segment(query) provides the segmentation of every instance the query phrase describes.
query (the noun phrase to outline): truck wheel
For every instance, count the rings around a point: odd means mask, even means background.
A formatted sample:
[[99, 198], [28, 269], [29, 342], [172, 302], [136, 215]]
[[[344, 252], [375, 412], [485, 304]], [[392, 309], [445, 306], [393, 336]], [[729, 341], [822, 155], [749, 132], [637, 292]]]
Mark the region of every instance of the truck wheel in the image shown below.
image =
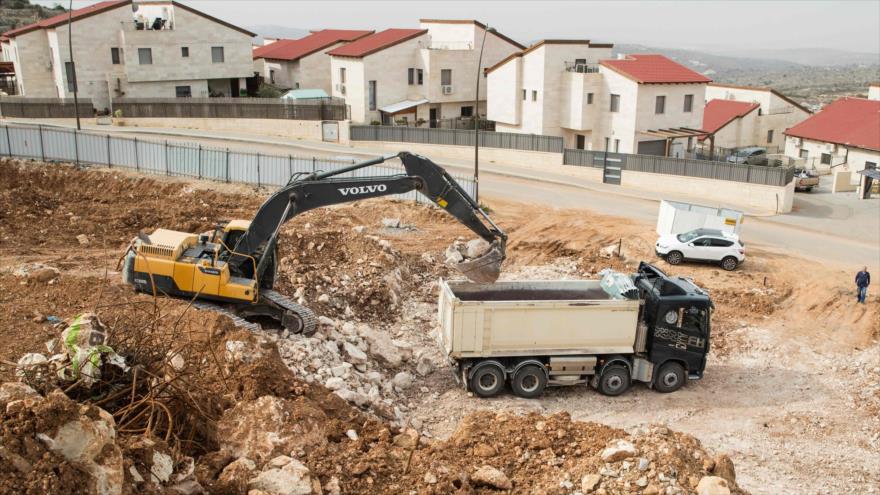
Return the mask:
[[668, 393], [676, 391], [684, 385], [686, 378], [686, 373], [684, 367], [680, 364], [676, 362], [667, 362], [660, 367], [655, 378], [654, 385], [654, 389], [662, 393]]
[[677, 251], [672, 251], [666, 255], [666, 261], [671, 265], [679, 265], [683, 260], [683, 256], [681, 252]]
[[618, 396], [625, 392], [630, 387], [630, 375], [628, 370], [625, 366], [619, 365], [611, 365], [606, 368], [599, 379], [598, 388], [603, 395], [612, 396]]
[[511, 381], [511, 387], [515, 395], [525, 398], [534, 398], [540, 396], [546, 386], [547, 379], [543, 369], [536, 365], [525, 365], [516, 372]]
[[504, 384], [504, 373], [497, 365], [484, 365], [475, 371], [470, 380], [469, 384], [472, 391], [479, 397], [490, 397], [500, 392]]
[[721, 266], [724, 270], [729, 271], [733, 271], [738, 265], [738, 261], [735, 257], [731, 256], [726, 256], [728, 257], [723, 258], [721, 262]]

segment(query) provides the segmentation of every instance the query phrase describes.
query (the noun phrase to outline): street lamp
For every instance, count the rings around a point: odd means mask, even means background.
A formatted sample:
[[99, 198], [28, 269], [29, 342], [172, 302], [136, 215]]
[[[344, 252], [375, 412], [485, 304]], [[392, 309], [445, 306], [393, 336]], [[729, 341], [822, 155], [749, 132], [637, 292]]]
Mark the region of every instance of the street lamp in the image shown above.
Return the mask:
[[76, 75], [76, 71], [73, 54], [72, 39], [72, 6], [73, 0], [70, 0], [68, 14], [68, 37], [69, 53], [71, 68], [71, 72], [70, 77], [73, 84], [73, 90], [77, 131], [81, 130], [80, 119], [78, 109], [78, 85]]
[[476, 84], [476, 89], [474, 105], [475, 146], [474, 171], [474, 182], [475, 202], [479, 203], [479, 164], [478, 160], [479, 154], [479, 133], [480, 129], [479, 112], [479, 96], [480, 80], [482, 76], [481, 71], [482, 58], [487, 34], [497, 32], [494, 28], [487, 26], [484, 29], [484, 35], [482, 39], [477, 69]]

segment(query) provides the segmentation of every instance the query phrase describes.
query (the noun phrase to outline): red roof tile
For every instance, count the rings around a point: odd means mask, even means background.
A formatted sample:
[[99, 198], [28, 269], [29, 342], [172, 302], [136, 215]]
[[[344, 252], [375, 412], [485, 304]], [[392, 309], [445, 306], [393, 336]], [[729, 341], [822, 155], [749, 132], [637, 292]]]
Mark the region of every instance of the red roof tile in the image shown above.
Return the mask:
[[360, 58], [385, 49], [400, 43], [422, 35], [427, 33], [429, 30], [411, 29], [389, 29], [361, 38], [349, 44], [332, 50], [328, 52], [331, 55], [336, 56]]
[[743, 117], [761, 106], [757, 103], [720, 99], [713, 99], [706, 104], [703, 115], [702, 131], [703, 130], [713, 134], [737, 118]]
[[826, 106], [819, 112], [785, 131], [786, 135], [866, 149], [880, 151], [880, 101], [854, 98], [843, 97]]
[[649, 84], [654, 83], [709, 83], [711, 79], [669, 59], [663, 55], [651, 54], [628, 55], [625, 59], [603, 60], [599, 63], [639, 83]]
[[[71, 11], [70, 17], [75, 20], [119, 7], [125, 5], [130, 4], [133, 0], [109, 0]], [[3, 36], [12, 37], [39, 29], [49, 28], [58, 26], [67, 22], [69, 17], [68, 13], [64, 13], [40, 21], [35, 23], [17, 28], [4, 33]]]
[[347, 41], [353, 41], [373, 33], [375, 31], [361, 30], [341, 30], [325, 29], [296, 40], [290, 39], [280, 39], [267, 45], [255, 49], [253, 53], [253, 59], [263, 58], [268, 59], [293, 61], [329, 47], [337, 43]]

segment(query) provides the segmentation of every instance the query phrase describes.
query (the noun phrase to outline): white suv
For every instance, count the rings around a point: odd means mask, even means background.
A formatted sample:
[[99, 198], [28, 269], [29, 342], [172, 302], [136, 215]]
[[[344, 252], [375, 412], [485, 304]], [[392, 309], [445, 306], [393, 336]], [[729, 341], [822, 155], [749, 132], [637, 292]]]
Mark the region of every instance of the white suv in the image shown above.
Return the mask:
[[702, 228], [679, 234], [667, 234], [658, 238], [655, 249], [657, 255], [664, 258], [670, 265], [679, 265], [683, 260], [688, 260], [718, 263], [724, 269], [730, 271], [734, 269], [745, 260], [744, 246], [735, 234], [714, 229]]

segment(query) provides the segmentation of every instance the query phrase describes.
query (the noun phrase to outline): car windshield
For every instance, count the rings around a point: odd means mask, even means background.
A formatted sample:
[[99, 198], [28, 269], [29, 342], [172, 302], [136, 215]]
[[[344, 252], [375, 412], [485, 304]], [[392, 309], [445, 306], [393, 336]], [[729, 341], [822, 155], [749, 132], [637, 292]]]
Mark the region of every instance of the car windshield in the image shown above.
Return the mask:
[[679, 241], [684, 243], [689, 242], [699, 236], [701, 234], [696, 230], [688, 232], [686, 232], [678, 235], [677, 238]]

